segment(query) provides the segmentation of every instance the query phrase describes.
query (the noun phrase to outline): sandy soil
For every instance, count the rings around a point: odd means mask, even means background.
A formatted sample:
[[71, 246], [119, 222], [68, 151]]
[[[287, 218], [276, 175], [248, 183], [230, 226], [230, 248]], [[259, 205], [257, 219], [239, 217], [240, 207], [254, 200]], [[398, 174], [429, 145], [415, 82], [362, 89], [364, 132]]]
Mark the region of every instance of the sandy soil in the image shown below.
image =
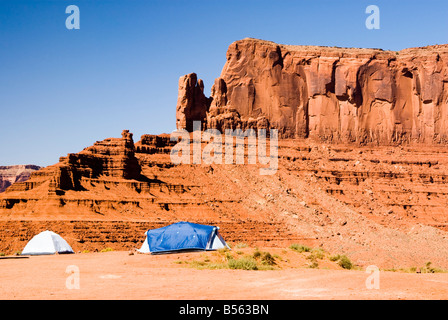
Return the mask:
[[[214, 270], [193, 268], [187, 261], [204, 259], [204, 252], [161, 255], [131, 254], [125, 251], [82, 253], [68, 255], [38, 256], [22, 258], [3, 257], [0, 261], [2, 276], [0, 291], [0, 299], [149, 299], [213, 299], [235, 300], [246, 299], [279, 299], [283, 300], [296, 299], [448, 299], [448, 273], [412, 273], [380, 271], [380, 289], [366, 289], [366, 280], [369, 275], [365, 270], [345, 270], [329, 265], [316, 269], [301, 267], [285, 267], [274, 270], [258, 270], [254, 271], [221, 269]], [[75, 285], [73, 273], [67, 273], [75, 265], [79, 271], [79, 289], [68, 289], [66, 284]]]

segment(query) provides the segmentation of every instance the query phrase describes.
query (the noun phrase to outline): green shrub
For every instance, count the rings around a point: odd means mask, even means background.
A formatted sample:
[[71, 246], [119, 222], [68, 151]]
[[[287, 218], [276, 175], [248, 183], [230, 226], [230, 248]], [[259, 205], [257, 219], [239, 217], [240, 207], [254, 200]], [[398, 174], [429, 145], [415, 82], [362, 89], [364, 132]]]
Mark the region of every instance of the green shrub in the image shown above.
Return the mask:
[[422, 272], [427, 273], [444, 273], [448, 272], [447, 270], [431, 266], [432, 264], [431, 262], [427, 262], [425, 267], [423, 268]]
[[272, 266], [276, 264], [275, 259], [269, 252], [263, 252], [261, 259], [261, 262], [266, 265]]
[[348, 257], [344, 255], [343, 254], [340, 258], [338, 263], [342, 268], [347, 269], [349, 270], [353, 268], [353, 264], [352, 263]]
[[253, 252], [252, 258], [256, 260], [259, 260], [263, 265], [272, 266], [276, 264], [275, 259], [269, 252], [261, 252], [257, 247], [254, 253]]
[[317, 259], [323, 259], [324, 257], [324, 253], [323, 249], [319, 248], [317, 249], [312, 249], [312, 256], [313, 254], [316, 258]]
[[221, 248], [217, 250], [218, 253], [223, 254], [227, 253], [229, 250], [226, 246], [225, 248]]
[[225, 252], [225, 259], [228, 261], [233, 259], [233, 257], [229, 252]]
[[211, 263], [207, 265], [207, 268], [210, 269], [224, 269], [228, 267], [228, 265], [227, 264], [219, 263]]
[[260, 249], [256, 248], [253, 254], [253, 258], [256, 259], [260, 258], [262, 255], [262, 253], [258, 250]]
[[194, 261], [189, 262], [191, 266], [198, 268], [203, 267], [206, 265], [206, 262], [197, 260], [192, 260]]
[[221, 263], [211, 263], [210, 260], [206, 259], [202, 261], [198, 260], [194, 260], [189, 262], [185, 262], [179, 261], [180, 262], [175, 261], [175, 263], [180, 263], [178, 264], [187, 263], [192, 267], [198, 269], [222, 269], [227, 268], [227, 264]]
[[435, 273], [435, 268], [431, 267], [432, 262], [427, 262], [424, 269], [425, 271], [425, 273]]
[[234, 269], [253, 270], [258, 270], [257, 264], [255, 259], [251, 257], [240, 257], [242, 258], [234, 259], [230, 259], [228, 262], [228, 266], [230, 269]]
[[99, 252], [107, 252], [114, 251], [114, 249], [109, 247], [103, 249]]
[[329, 260], [334, 262], [339, 260], [341, 257], [339, 254], [337, 255], [333, 255], [329, 257]]
[[301, 253], [302, 252], [310, 252], [311, 250], [311, 248], [310, 247], [298, 244], [291, 244], [289, 248], [293, 250], [297, 251]]

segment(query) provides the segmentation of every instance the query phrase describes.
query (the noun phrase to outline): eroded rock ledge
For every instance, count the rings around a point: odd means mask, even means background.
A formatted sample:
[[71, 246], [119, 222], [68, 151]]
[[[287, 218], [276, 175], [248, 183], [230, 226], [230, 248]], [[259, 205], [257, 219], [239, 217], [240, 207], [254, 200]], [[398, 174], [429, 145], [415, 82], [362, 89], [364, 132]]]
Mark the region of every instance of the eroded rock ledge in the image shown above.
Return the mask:
[[204, 84], [194, 73], [181, 77], [179, 83], [179, 93], [176, 112], [177, 128], [192, 131], [192, 121], [201, 120], [204, 128], [228, 129], [275, 128], [279, 130], [279, 136], [285, 138], [310, 138], [317, 141], [362, 144], [371, 143], [378, 144], [419, 143], [431, 144], [448, 142], [448, 45], [440, 45], [407, 49], [396, 52], [377, 49], [364, 49], [282, 45], [267, 41], [247, 38], [233, 43], [228, 48], [227, 59], [220, 77], [215, 80], [209, 99], [203, 93]]

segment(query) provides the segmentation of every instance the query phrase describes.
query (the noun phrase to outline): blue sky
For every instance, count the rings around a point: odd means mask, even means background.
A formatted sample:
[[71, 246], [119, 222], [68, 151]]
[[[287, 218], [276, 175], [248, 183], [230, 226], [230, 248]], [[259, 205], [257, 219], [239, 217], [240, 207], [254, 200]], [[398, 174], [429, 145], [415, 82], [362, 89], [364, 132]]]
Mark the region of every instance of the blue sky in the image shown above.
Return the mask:
[[[59, 157], [82, 149], [108, 137], [119, 137], [124, 128], [134, 133], [134, 141], [138, 141], [142, 134], [170, 133], [175, 127], [175, 110], [179, 77], [195, 71], [205, 82], [205, 93], [209, 96], [211, 84], [219, 75], [224, 64], [227, 47], [234, 41], [248, 37], [258, 38], [286, 44], [352, 47], [369, 47], [398, 50], [410, 47], [448, 43], [448, 0], [369, 1], [269, 0], [138, 0], [42, 1], [0, 0], [0, 100], [1, 116], [0, 135], [1, 165], [26, 164], [49, 165], [58, 162]], [[365, 27], [366, 7], [373, 4], [380, 8], [380, 30], [369, 30]], [[80, 9], [80, 30], [67, 30], [65, 7], [74, 4]]]

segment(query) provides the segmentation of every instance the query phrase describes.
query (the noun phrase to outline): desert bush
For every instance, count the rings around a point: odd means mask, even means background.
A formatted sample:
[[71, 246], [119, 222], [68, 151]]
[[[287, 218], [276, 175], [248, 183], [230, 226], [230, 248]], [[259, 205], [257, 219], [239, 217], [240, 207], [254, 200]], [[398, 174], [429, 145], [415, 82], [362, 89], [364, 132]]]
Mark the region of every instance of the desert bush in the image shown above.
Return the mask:
[[228, 265], [227, 264], [219, 263], [211, 263], [207, 265], [207, 268], [210, 269], [224, 269], [228, 268]]
[[329, 257], [329, 260], [334, 262], [339, 260], [341, 257], [338, 253], [337, 255], [333, 255]]
[[272, 266], [276, 264], [275, 259], [269, 252], [259, 251], [259, 249], [257, 247], [252, 256], [255, 260], [259, 260], [263, 265]]
[[448, 271], [448, 270], [430, 266], [433, 264], [431, 262], [427, 262], [424, 268], [422, 268], [422, 272], [425, 273], [447, 273]]
[[221, 248], [217, 250], [218, 253], [223, 254], [229, 251], [230, 250], [226, 247], [222, 248]]
[[196, 268], [204, 267], [207, 264], [204, 261], [194, 260], [189, 262], [191, 266], [192, 266]]
[[342, 268], [347, 269], [349, 270], [353, 268], [353, 264], [352, 263], [348, 257], [344, 255], [343, 254], [340, 258], [338, 263]]
[[310, 254], [307, 258], [311, 263], [307, 266], [310, 268], [318, 268], [319, 265], [318, 264], [317, 258], [315, 254]]
[[261, 259], [261, 262], [266, 265], [272, 266], [276, 264], [275, 259], [269, 252], [263, 252]]
[[228, 261], [233, 259], [233, 257], [229, 252], [225, 252], [225, 259]]
[[194, 260], [189, 262], [185, 262], [179, 261], [181, 262], [175, 262], [180, 264], [183, 263], [187, 263], [192, 267], [198, 269], [223, 269], [227, 268], [227, 264], [223, 263], [214, 263], [207, 259], [206, 259], [202, 261], [198, 260]]
[[282, 261], [283, 260], [282, 257], [277, 254], [274, 254], [273, 256], [274, 258], [279, 260]]
[[260, 249], [256, 248], [253, 254], [253, 258], [256, 259], [260, 258], [262, 254], [259, 250]]
[[242, 258], [234, 259], [230, 259], [228, 262], [228, 266], [230, 269], [234, 269], [253, 270], [258, 270], [258, 267], [255, 259], [251, 257], [240, 257]]
[[313, 249], [311, 250], [312, 256], [313, 254], [316, 258], [317, 259], [323, 259], [324, 257], [324, 253], [323, 249], [319, 248], [315, 249]]
[[297, 251], [301, 253], [302, 252], [310, 252], [311, 250], [311, 248], [310, 247], [299, 244], [291, 244], [289, 248], [293, 250]]
[[231, 251], [227, 248], [222, 248], [217, 250], [218, 255], [224, 256], [224, 259], [227, 261], [231, 259], [233, 259], [233, 257], [231, 253], [228, 251]]

